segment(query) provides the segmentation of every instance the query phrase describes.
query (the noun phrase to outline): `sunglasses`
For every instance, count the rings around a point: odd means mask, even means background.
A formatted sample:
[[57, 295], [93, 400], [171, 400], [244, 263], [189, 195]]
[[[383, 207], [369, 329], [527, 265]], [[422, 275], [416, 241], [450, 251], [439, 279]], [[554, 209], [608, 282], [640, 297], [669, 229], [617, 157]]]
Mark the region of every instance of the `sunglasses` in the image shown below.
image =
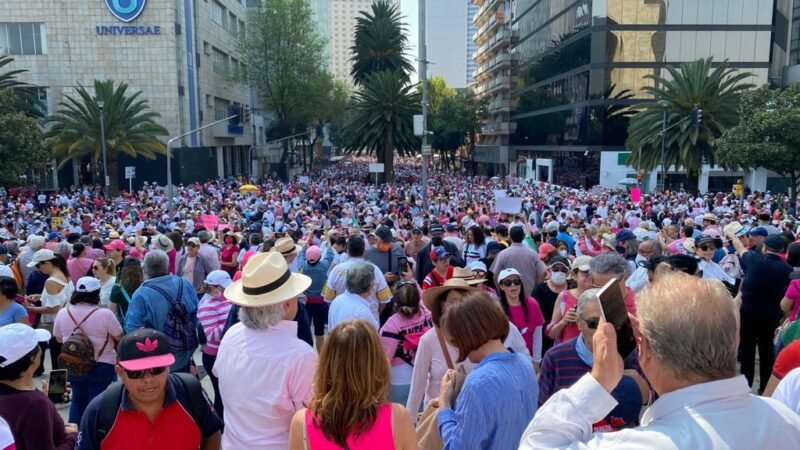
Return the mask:
[[156, 367], [158, 368], [153, 368], [142, 370], [137, 370], [133, 371], [125, 370], [126, 374], [129, 379], [142, 379], [148, 372], [153, 376], [157, 376], [162, 374], [166, 371], [168, 367]]
[[100, 266], [93, 266], [92, 269], [93, 271], [98, 270], [102, 269], [101, 268]]
[[581, 318], [581, 320], [582, 320], [586, 323], [588, 328], [593, 330], [597, 329], [599, 325], [600, 319], [599, 317], [594, 317], [592, 318], [587, 318], [589, 319]]
[[506, 280], [502, 282], [501, 281], [501, 285], [506, 286], [504, 287], [518, 286], [522, 285], [522, 281], [520, 279], [516, 279], [514, 280]]
[[701, 245], [699, 248], [704, 251], [709, 251], [716, 248], [713, 247], [708, 245]]

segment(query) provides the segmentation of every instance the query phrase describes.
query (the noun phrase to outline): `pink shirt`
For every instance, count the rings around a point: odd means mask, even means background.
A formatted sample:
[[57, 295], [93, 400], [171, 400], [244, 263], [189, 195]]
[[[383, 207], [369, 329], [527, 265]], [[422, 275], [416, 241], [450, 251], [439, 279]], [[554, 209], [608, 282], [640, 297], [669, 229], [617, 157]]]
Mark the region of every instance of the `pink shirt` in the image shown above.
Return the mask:
[[[562, 329], [561, 334], [555, 341], [557, 343], [566, 342], [580, 335], [580, 331], [576, 323], [569, 323]], [[563, 318], [567, 311], [577, 306], [578, 299], [571, 294], [568, 289], [563, 292], [560, 308]]]
[[[100, 308], [81, 325], [81, 329], [89, 338], [93, 345], [95, 350], [96, 361], [115, 365], [117, 356], [111, 337], [120, 337], [123, 332], [121, 325], [115, 316], [109, 309]], [[98, 307], [94, 305], [82, 304], [70, 305], [66, 308], [62, 308], [57, 314], [54, 324], [53, 334], [59, 342], [64, 342], [73, 332], [76, 326], [67, 311], [71, 312], [78, 324], [93, 310]], [[98, 354], [105, 344], [105, 348], [102, 354]], [[104, 343], [108, 340], [108, 344]]]
[[509, 304], [509, 310], [510, 320], [520, 331], [522, 335], [529, 352], [535, 355], [533, 343], [536, 330], [544, 325], [545, 321], [544, 317], [538, 304], [533, 297], [526, 298], [528, 309], [528, 317], [526, 321], [525, 314], [522, 305], [513, 306]]
[[219, 379], [219, 387], [225, 410], [225, 432], [222, 438], [222, 449], [284, 450], [288, 448], [290, 426], [293, 415], [310, 401], [313, 381], [317, 366], [317, 353], [312, 347], [297, 338], [297, 322], [283, 321], [266, 330], [250, 330], [240, 322], [229, 329], [220, 345], [213, 371]]
[[785, 297], [791, 299], [793, 303], [792, 309], [789, 317], [790, 321], [795, 321], [798, 314], [798, 310], [800, 310], [800, 280], [796, 279], [791, 281], [789, 286], [785, 294]]
[[[371, 450], [376, 449], [391, 450], [395, 449], [392, 425], [392, 403], [385, 403], [379, 407], [375, 422], [372, 427], [361, 434], [356, 436], [352, 435], [348, 436], [347, 441], [347, 447], [351, 450]], [[310, 410], [306, 410], [305, 419], [305, 423], [308, 440], [308, 448], [315, 450], [339, 450], [342, 448], [327, 438], [326, 438], [322, 430], [314, 424]]]
[[[395, 357], [398, 345], [402, 347], [401, 341], [392, 337], [384, 336], [384, 333], [389, 333], [403, 335], [425, 331], [433, 326], [431, 318], [431, 313], [426, 309], [423, 306], [416, 315], [410, 318], [405, 316], [400, 313], [396, 313], [391, 316], [380, 330], [380, 340], [385, 354], [391, 361], [392, 366], [407, 364], [402, 358]], [[416, 354], [416, 350], [405, 350], [404, 348], [403, 352], [413, 361]]]
[[222, 335], [232, 304], [225, 299], [224, 296], [216, 297], [211, 297], [207, 295], [200, 300], [197, 316], [200, 323], [204, 331], [207, 341], [203, 348], [203, 352], [210, 355], [217, 355]]
[[73, 284], [77, 285], [78, 281], [81, 277], [87, 276], [93, 263], [93, 259], [83, 257], [79, 258], [70, 258], [67, 262], [67, 266], [69, 273], [70, 279], [72, 280]]

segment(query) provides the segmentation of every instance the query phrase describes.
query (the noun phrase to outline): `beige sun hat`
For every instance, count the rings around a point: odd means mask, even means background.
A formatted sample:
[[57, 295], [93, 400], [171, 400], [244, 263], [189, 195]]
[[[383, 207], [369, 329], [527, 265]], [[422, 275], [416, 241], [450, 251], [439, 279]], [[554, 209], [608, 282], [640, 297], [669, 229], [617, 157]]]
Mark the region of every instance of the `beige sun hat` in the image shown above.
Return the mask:
[[157, 249], [166, 252], [170, 252], [174, 248], [174, 244], [172, 240], [167, 236], [163, 234], [159, 234], [161, 235], [156, 236], [152, 241], [153, 246]]
[[441, 286], [429, 288], [423, 291], [423, 303], [428, 310], [433, 310], [436, 306], [437, 300], [447, 292], [455, 289], [467, 291], [472, 291], [477, 289], [466, 280], [462, 278], [452, 278], [445, 281]]
[[271, 252], [275, 252], [279, 253], [284, 256], [289, 256], [296, 253], [300, 251], [301, 247], [295, 244], [294, 240], [290, 237], [284, 237], [277, 240], [271, 250]]
[[469, 285], [477, 285], [484, 282], [486, 280], [483, 278], [477, 278], [475, 274], [472, 270], [468, 268], [464, 268], [456, 267], [453, 272], [452, 279], [461, 279], [466, 280]]
[[251, 258], [243, 270], [241, 279], [231, 284], [225, 291], [225, 298], [237, 305], [248, 307], [259, 307], [278, 304], [302, 294], [311, 284], [311, 280], [308, 276], [291, 272], [285, 260], [279, 252], [269, 252], [257, 254]]

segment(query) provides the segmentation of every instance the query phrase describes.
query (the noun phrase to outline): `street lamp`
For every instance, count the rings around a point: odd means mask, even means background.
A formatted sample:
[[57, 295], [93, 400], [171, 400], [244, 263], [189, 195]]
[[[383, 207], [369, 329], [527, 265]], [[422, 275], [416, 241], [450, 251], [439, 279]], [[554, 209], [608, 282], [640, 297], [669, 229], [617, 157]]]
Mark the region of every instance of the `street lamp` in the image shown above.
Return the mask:
[[661, 188], [662, 193], [666, 191], [666, 179], [667, 171], [665, 161], [665, 145], [666, 135], [667, 109], [670, 104], [666, 101], [662, 100], [657, 103], [663, 108], [662, 122], [661, 143], [661, 167], [662, 171]]
[[102, 152], [103, 165], [104, 181], [104, 199], [108, 201], [108, 193], [109, 181], [107, 169], [107, 153], [105, 136], [104, 123], [104, 101], [96, 101], [97, 105], [100, 111], [101, 144]]

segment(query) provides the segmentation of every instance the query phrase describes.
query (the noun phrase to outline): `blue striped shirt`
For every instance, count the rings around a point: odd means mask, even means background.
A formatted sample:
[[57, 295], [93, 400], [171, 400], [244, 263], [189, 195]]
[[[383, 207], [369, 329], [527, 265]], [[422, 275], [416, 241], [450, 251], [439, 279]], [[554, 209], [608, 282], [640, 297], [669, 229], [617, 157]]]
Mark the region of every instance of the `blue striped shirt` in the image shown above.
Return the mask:
[[484, 358], [467, 377], [455, 403], [456, 409], [444, 408], [438, 413], [439, 430], [446, 450], [477, 449], [509, 450], [518, 448], [521, 436], [537, 410], [538, 385], [531, 363], [521, 355], [512, 351], [491, 354]]

